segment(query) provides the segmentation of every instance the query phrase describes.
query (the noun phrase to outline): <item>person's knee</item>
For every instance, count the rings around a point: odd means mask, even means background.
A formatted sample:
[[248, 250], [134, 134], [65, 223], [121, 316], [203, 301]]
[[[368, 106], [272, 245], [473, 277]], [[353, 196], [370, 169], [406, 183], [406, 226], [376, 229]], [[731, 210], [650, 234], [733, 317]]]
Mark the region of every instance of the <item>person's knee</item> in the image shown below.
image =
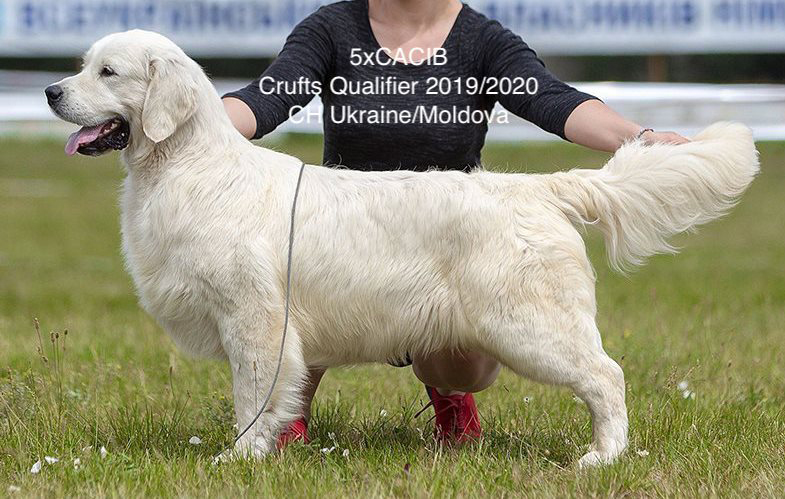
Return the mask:
[[485, 358], [472, 363], [470, 368], [465, 371], [465, 375], [462, 383], [456, 386], [453, 390], [475, 393], [484, 390], [493, 384], [498, 376], [501, 366], [495, 359], [485, 357]]
[[413, 367], [416, 376], [427, 385], [452, 391], [473, 392], [481, 391], [489, 387], [496, 379], [500, 370], [500, 364], [494, 359], [483, 354], [472, 352], [437, 352], [427, 356], [414, 358]]
[[464, 370], [465, 376], [463, 380], [462, 387], [452, 389], [465, 392], [479, 392], [491, 386], [498, 376], [501, 368], [500, 364], [493, 358], [480, 354], [473, 354], [473, 358], [469, 359]]

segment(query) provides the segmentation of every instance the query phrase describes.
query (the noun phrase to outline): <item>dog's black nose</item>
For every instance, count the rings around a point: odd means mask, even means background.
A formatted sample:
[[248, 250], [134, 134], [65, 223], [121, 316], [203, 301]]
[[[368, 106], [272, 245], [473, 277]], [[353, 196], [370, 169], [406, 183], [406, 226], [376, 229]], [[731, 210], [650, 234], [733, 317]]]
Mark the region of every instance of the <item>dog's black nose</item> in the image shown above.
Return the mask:
[[61, 86], [57, 85], [49, 85], [45, 90], [45, 92], [49, 105], [52, 105], [58, 102], [61, 98], [63, 94], [63, 90]]

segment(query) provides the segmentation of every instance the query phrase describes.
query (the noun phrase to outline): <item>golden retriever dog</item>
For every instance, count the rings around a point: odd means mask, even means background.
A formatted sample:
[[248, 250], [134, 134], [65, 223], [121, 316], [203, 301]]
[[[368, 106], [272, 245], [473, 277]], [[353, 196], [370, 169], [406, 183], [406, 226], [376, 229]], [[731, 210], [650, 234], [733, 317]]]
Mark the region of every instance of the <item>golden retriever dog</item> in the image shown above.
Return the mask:
[[519, 375], [541, 382], [570, 387], [586, 404], [593, 420], [593, 441], [579, 465], [610, 463], [626, 448], [628, 430], [623, 369], [604, 352], [597, 324], [594, 276], [579, 229], [588, 223], [603, 232], [610, 264], [619, 270], [641, 263], [653, 253], [674, 251], [667, 238], [726, 214], [760, 169], [751, 131], [741, 124], [715, 123], [684, 145], [627, 143], [601, 169], [581, 169], [551, 174], [516, 174], [487, 172], [361, 172], [307, 165], [304, 169], [294, 225], [290, 319], [285, 345], [281, 346], [292, 204], [301, 160], [251, 144], [234, 129], [215, 90], [201, 68], [170, 40], [156, 33], [135, 30], [103, 37], [86, 54], [82, 71], [47, 88], [47, 99], [58, 117], [83, 127], [68, 139], [67, 153], [97, 154], [121, 148], [126, 174], [121, 196], [123, 252], [142, 305], [182, 349], [193, 354], [227, 359], [231, 367], [237, 425], [241, 430], [252, 421], [258, 409], [255, 403], [271, 384], [283, 348], [281, 372], [268, 407], [249, 431], [238, 440], [229, 456], [262, 456], [274, 450], [277, 433], [299, 415], [300, 388], [308, 367], [377, 362], [452, 348], [488, 353]]

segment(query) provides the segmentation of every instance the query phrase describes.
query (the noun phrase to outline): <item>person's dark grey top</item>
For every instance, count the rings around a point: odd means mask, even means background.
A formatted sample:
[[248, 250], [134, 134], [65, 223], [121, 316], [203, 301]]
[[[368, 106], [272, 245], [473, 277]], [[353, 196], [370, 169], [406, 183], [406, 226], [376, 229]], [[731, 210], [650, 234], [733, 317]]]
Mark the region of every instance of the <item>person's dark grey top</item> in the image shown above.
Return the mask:
[[[445, 57], [431, 56], [423, 65], [396, 63], [384, 52], [377, 54], [379, 47], [370, 26], [367, 0], [353, 0], [323, 6], [295, 27], [278, 56], [261, 77], [242, 89], [225, 95], [241, 99], [252, 109], [257, 121], [256, 138], [260, 138], [288, 119], [293, 108], [306, 105], [315, 94], [320, 94], [324, 105], [324, 163], [363, 170], [424, 169], [466, 169], [481, 164], [481, 153], [488, 127], [486, 119], [476, 119], [483, 112], [489, 113], [497, 101], [506, 109], [548, 131], [564, 138], [564, 125], [571, 112], [581, 103], [595, 97], [578, 91], [555, 78], [536, 55], [520, 37], [465, 4], [443, 45]], [[380, 79], [395, 83], [369, 92], [346, 88], [348, 82], [370, 85]], [[416, 82], [412, 93], [404, 94], [412, 82]], [[262, 77], [265, 94], [258, 87]], [[366, 54], [373, 54], [371, 61], [366, 61]]]

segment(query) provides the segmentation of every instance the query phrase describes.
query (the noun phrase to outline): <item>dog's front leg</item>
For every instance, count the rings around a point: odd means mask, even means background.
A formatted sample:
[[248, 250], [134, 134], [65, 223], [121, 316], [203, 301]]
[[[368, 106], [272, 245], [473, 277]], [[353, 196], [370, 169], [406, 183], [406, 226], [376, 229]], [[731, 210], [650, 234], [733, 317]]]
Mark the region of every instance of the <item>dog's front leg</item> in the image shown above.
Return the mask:
[[[228, 319], [222, 328], [222, 342], [230, 362], [233, 378], [233, 391], [238, 432], [243, 431], [255, 418], [267, 395], [274, 379], [280, 353], [283, 328], [283, 313], [269, 310], [236, 315]], [[267, 406], [257, 421], [236, 443], [230, 457], [262, 457], [275, 449], [276, 438], [286, 424], [299, 417], [301, 407], [300, 388], [306, 373], [306, 367], [302, 356], [298, 334], [290, 321], [288, 326], [279, 375]]]

